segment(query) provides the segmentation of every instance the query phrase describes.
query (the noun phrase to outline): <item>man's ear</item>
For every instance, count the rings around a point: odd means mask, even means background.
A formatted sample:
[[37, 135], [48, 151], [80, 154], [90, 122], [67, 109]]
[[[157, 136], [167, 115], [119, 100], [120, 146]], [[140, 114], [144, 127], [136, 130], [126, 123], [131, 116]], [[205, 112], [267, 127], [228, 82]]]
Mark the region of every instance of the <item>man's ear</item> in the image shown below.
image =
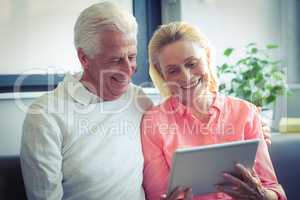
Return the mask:
[[83, 69], [87, 69], [88, 67], [89, 62], [88, 57], [84, 52], [82, 48], [78, 48], [77, 51], [77, 55], [81, 64], [83, 68]]

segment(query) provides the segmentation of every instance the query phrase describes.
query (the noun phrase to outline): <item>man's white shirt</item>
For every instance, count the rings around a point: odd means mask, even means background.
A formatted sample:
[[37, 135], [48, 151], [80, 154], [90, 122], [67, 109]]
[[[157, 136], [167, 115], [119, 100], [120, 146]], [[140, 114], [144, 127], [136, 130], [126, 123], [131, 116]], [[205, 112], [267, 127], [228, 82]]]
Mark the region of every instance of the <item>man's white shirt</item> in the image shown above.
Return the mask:
[[130, 83], [127, 91], [118, 99], [113, 101], [102, 101], [95, 95], [91, 93], [74, 77], [68, 74], [56, 89], [41, 97], [31, 105], [24, 121], [21, 152], [21, 166], [27, 194], [29, 200], [62, 200], [105, 200], [120, 199], [141, 200], [145, 198], [142, 186], [143, 172], [143, 157], [140, 138], [140, 124], [142, 115], [152, 104], [151, 100], [144, 95], [141, 88]]

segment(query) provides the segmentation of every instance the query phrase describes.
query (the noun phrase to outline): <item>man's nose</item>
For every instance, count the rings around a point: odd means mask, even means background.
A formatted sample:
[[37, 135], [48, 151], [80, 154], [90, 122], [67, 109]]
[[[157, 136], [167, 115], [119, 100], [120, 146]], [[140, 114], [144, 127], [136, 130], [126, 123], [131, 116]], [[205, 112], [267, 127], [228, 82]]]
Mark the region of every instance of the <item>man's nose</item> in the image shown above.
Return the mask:
[[122, 67], [122, 71], [125, 73], [129, 75], [133, 73], [132, 70], [131, 63], [129, 59], [130, 58], [124, 58]]

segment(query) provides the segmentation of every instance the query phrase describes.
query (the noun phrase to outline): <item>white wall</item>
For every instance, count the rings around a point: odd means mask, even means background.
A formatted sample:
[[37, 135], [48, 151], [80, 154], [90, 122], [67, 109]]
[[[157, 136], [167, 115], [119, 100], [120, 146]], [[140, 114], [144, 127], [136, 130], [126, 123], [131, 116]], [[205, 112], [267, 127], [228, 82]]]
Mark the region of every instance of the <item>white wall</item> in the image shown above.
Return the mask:
[[[167, 13], [163, 14], [163, 23], [177, 20], [182, 20], [197, 25], [208, 38], [216, 51], [216, 61], [218, 65], [223, 62], [222, 57], [223, 50], [228, 47], [241, 48], [252, 41], [262, 45], [273, 43], [281, 45], [281, 13], [280, 6], [281, 0], [199, 0], [177, 0], [173, 1], [163, 1], [163, 10]], [[172, 13], [180, 7], [179, 17], [174, 17], [168, 13]]]
[[283, 56], [285, 60], [285, 64], [287, 67], [288, 82], [295, 84], [300, 84], [300, 64], [299, 60], [300, 54], [300, 25], [299, 21], [300, 17], [300, 0], [281, 0], [282, 22], [282, 39], [283, 43], [282, 43], [284, 51], [283, 52]]
[[[5, 97], [2, 93], [0, 96], [0, 111], [1, 109], [0, 116], [0, 156], [5, 155], [17, 155], [19, 154], [21, 138], [22, 128], [23, 121], [25, 116], [25, 112], [18, 106], [14, 100], [15, 99]], [[22, 102], [26, 105], [27, 105], [31, 104], [34, 99], [35, 98], [25, 98], [27, 99], [22, 99]]]
[[[73, 43], [73, 28], [76, 19], [81, 11], [93, 3], [99, 2], [104, 0], [0, 0], [0, 74], [17, 74], [25, 72], [29, 74], [36, 73], [48, 73], [71, 71], [76, 71], [80, 70], [80, 64], [77, 60], [76, 53]], [[132, 0], [109, 0], [119, 4], [126, 9], [132, 12]]]

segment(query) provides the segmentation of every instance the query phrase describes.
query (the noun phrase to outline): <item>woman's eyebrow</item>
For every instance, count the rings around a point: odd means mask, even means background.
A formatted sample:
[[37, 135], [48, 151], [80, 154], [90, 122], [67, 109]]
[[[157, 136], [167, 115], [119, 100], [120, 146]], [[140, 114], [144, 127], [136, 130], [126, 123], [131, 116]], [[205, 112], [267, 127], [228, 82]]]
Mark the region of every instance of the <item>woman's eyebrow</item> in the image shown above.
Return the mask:
[[196, 59], [200, 59], [198, 58], [195, 57], [195, 56], [191, 56], [187, 58], [183, 61], [185, 62]]

